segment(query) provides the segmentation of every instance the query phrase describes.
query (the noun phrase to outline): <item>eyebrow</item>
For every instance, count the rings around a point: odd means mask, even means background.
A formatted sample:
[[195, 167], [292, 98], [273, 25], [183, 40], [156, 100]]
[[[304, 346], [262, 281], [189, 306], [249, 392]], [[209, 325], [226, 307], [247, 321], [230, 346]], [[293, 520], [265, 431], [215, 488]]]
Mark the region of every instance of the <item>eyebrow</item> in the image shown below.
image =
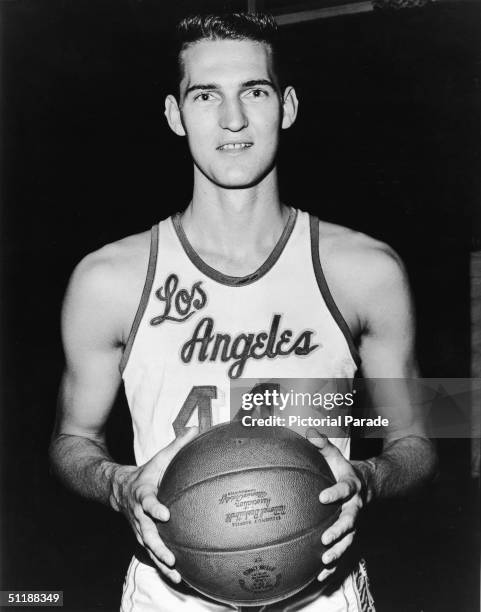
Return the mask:
[[[209, 83], [205, 84], [197, 83], [199, 84], [194, 84], [188, 87], [184, 94], [184, 98], [193, 91], [202, 90], [216, 90], [220, 89], [220, 85], [213, 83]], [[241, 88], [252, 87], [262, 85], [271, 87], [274, 91], [276, 88], [273, 83], [273, 82], [267, 79], [254, 79], [241, 83]]]

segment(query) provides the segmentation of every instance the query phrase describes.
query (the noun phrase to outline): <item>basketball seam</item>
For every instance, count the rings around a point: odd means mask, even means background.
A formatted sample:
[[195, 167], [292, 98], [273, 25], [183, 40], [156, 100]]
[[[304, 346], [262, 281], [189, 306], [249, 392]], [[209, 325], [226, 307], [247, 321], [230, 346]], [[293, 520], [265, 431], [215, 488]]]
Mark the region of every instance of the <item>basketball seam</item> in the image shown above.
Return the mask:
[[[175, 543], [167, 538], [163, 537], [164, 542], [183, 550], [205, 553], [222, 554], [229, 553], [252, 552], [258, 550], [263, 550], [281, 545], [287, 543], [292, 543], [316, 531], [325, 524], [318, 523], [318, 524], [299, 533], [295, 537], [287, 536], [270, 544], [265, 544], [261, 546], [255, 546], [247, 548], [244, 547], [239, 549], [227, 548], [221, 549], [199, 548]], [[334, 518], [333, 523], [340, 511], [340, 507], [337, 512], [330, 516], [329, 520]]]
[[[201, 433], [190, 442], [179, 450], [176, 456], [176, 458], [181, 456], [197, 445], [201, 444], [205, 439], [213, 434], [223, 430], [229, 430], [234, 423], [240, 423], [235, 421], [229, 421], [227, 422], [218, 424]], [[306, 439], [295, 431], [290, 429], [286, 430], [293, 436], [289, 436], [277, 438], [274, 436], [271, 438], [267, 438], [267, 441], [278, 440], [291, 442], [295, 440], [299, 440], [306, 441]], [[241, 430], [245, 430], [245, 427], [241, 426]], [[231, 440], [236, 438], [230, 437]]]
[[183, 488], [173, 496], [167, 500], [160, 500], [164, 505], [168, 505], [174, 502], [185, 492], [199, 485], [209, 481], [215, 480], [221, 477], [242, 473], [242, 474], [260, 470], [269, 470], [276, 469], [305, 472], [318, 476], [326, 476], [333, 480], [332, 484], [335, 484], [335, 478], [328, 473], [318, 472], [307, 468], [290, 466], [276, 465], [267, 465], [269, 466], [264, 466], [245, 468], [243, 467], [213, 475], [202, 479]]
[[[266, 600], [257, 599], [255, 600], [244, 600], [236, 599], [236, 603], [240, 602], [238, 605], [249, 607], [248, 606], [262, 605], [260, 606], [271, 605], [277, 603], [288, 597], [296, 595], [309, 585], [315, 578], [318, 572], [316, 571], [311, 578], [310, 578], [301, 586], [292, 591], [287, 589], [278, 594], [273, 598]], [[202, 594], [212, 597], [223, 603], [232, 604], [232, 601], [225, 599], [219, 599], [218, 595], [194, 585], [191, 581], [186, 581], [190, 586]]]

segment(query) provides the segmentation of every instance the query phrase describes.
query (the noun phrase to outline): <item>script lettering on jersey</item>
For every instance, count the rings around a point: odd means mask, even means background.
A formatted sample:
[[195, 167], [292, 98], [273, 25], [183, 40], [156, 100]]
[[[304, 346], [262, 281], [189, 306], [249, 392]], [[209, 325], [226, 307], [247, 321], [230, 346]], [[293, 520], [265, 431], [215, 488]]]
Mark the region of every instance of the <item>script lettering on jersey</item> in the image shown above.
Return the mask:
[[227, 333], [213, 333], [214, 321], [211, 317], [205, 317], [199, 321], [191, 337], [181, 348], [181, 358], [184, 363], [189, 363], [196, 355], [199, 362], [215, 361], [219, 358], [223, 362], [233, 361], [228, 370], [229, 377], [235, 379], [241, 376], [248, 359], [274, 358], [288, 355], [292, 353], [299, 356], [304, 356], [309, 354], [321, 345], [312, 342], [313, 331], [309, 330], [303, 331], [293, 340], [293, 330], [287, 329], [280, 332], [281, 320], [281, 314], [275, 314], [272, 319], [269, 331], [262, 331], [258, 333], [241, 333], [234, 337]]
[[[197, 311], [203, 308], [207, 302], [207, 296], [201, 286], [202, 281], [198, 281], [193, 284], [190, 291], [184, 288], [177, 290], [179, 283], [179, 277], [175, 274], [170, 274], [167, 278], [164, 285], [155, 291], [155, 296], [162, 302], [164, 302], [164, 313], [151, 319], [150, 324], [154, 326], [158, 325], [167, 320], [177, 322], [182, 322], [187, 320]], [[173, 307], [177, 316], [170, 314]]]

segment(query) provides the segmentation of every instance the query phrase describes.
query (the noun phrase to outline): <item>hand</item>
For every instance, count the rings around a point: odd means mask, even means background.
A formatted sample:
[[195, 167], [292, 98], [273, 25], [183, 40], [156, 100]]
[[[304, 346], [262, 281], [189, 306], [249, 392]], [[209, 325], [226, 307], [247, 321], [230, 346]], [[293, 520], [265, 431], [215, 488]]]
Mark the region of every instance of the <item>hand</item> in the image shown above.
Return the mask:
[[175, 563], [175, 558], [173, 554], [165, 545], [160, 537], [154, 519], [165, 523], [171, 517], [168, 508], [159, 502], [157, 498], [158, 487], [164, 472], [176, 453], [198, 434], [198, 427], [192, 427], [182, 436], [177, 438], [165, 448], [160, 451], [146, 463], [140, 467], [122, 466], [116, 472], [113, 484], [113, 498], [112, 502], [115, 509], [123, 512], [132, 526], [137, 540], [146, 550], [152, 560], [160, 571], [167, 577], [175, 583], [179, 583], [181, 579], [180, 574], [172, 568]]
[[328, 548], [322, 556], [323, 563], [327, 566], [318, 576], [318, 581], [323, 581], [336, 570], [336, 563], [353, 542], [358, 515], [364, 504], [364, 481], [349, 461], [345, 459], [337, 447], [330, 442], [327, 437], [314, 430], [309, 430], [307, 437], [319, 450], [329, 465], [336, 479], [336, 484], [323, 490], [320, 495], [320, 502], [326, 504], [338, 501], [343, 501], [341, 512], [337, 520], [323, 534], [322, 541]]

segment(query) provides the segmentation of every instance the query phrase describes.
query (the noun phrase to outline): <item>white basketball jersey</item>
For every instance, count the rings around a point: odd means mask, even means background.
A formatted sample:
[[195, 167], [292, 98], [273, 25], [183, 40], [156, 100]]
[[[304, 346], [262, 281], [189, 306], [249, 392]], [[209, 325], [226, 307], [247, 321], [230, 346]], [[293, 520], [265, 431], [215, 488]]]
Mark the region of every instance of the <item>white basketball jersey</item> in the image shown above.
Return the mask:
[[[143, 464], [173, 440], [184, 427], [198, 424], [203, 429], [230, 419], [231, 384], [242, 379], [353, 379], [360, 360], [347, 325], [332, 298], [325, 280], [319, 258], [319, 221], [308, 214], [291, 208], [289, 218], [282, 234], [271, 254], [258, 270], [244, 277], [226, 276], [205, 263], [191, 246], [182, 228], [179, 214], [164, 220], [152, 228], [150, 260], [142, 297], [120, 365], [133, 423], [135, 456], [138, 465]], [[154, 568], [134, 558], [125, 583], [122, 604], [122, 611], [222, 609], [230, 608], [181, 592], [165, 582]], [[332, 601], [344, 606], [346, 601], [357, 600], [352, 588], [351, 596], [337, 593]], [[349, 455], [349, 437], [334, 440], [345, 455]], [[340, 610], [321, 596], [325, 610]]]
[[[200, 424], [203, 429], [230, 419], [230, 384], [240, 379], [353, 379], [359, 359], [347, 325], [335, 305], [327, 286], [319, 259], [318, 240], [318, 220], [303, 212], [291, 208], [289, 219], [279, 240], [269, 257], [259, 269], [245, 277], [227, 276], [208, 266], [195, 252], [182, 229], [179, 215], [164, 220], [153, 228], [149, 268], [141, 301], [121, 364], [126, 393], [133, 421], [135, 457], [138, 465], [143, 464], [175, 438], [175, 434], [188, 425]], [[348, 437], [337, 443], [347, 455]]]

